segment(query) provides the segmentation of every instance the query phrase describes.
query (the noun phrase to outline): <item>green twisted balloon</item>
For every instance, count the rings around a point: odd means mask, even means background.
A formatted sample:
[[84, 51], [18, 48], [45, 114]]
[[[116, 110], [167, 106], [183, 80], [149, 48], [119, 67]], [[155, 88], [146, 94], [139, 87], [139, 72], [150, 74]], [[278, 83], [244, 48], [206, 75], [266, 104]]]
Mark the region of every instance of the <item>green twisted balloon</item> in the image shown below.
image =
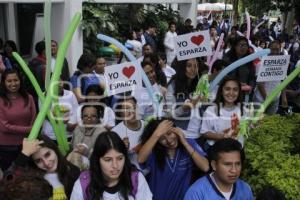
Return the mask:
[[47, 112], [50, 108], [52, 99], [56, 92], [53, 90], [57, 91], [57, 84], [55, 89], [55, 86], [53, 83], [57, 82], [59, 80], [62, 69], [63, 63], [64, 58], [68, 47], [72, 38], [72, 37], [80, 22], [81, 15], [80, 13], [76, 13], [72, 20], [72, 21], [65, 36], [63, 41], [58, 50], [58, 54], [57, 58], [53, 75], [50, 82], [50, 87], [53, 87], [54, 90], [49, 89], [49, 91], [37, 117], [31, 131], [29, 135], [29, 139], [32, 139], [37, 138], [40, 129], [47, 113]]

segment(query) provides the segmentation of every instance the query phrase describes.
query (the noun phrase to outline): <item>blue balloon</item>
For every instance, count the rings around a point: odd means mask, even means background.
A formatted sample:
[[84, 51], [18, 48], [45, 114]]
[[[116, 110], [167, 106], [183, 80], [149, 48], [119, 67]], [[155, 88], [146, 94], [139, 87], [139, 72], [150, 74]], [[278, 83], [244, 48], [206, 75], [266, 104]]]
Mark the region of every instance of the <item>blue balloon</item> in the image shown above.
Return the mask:
[[269, 54], [270, 53], [270, 49], [265, 49], [260, 51], [259, 51], [255, 53], [249, 55], [236, 61], [228, 66], [220, 72], [216, 78], [214, 79], [210, 85], [210, 89], [209, 87], [210, 92], [213, 91], [213, 90], [226, 75], [237, 68], [243, 65], [244, 64], [256, 59], [256, 58], [264, 56]]
[[134, 48], [132, 44], [126, 42], [125, 45], [126, 48], [130, 50], [134, 50], [132, 49]]
[[[100, 40], [102, 40], [115, 45], [117, 47], [121, 49], [121, 50], [131, 62], [136, 61], [136, 59], [132, 54], [125, 46], [115, 39], [111, 37], [102, 34], [98, 34], [97, 37]], [[147, 89], [147, 91], [150, 97], [151, 97], [156, 110], [158, 111], [158, 116], [161, 116], [161, 109], [158, 108], [160, 107], [159, 105], [158, 98], [157, 100], [154, 96], [154, 92], [151, 84], [148, 78], [143, 69], [141, 70], [140, 70], [142, 74], [142, 79]]]

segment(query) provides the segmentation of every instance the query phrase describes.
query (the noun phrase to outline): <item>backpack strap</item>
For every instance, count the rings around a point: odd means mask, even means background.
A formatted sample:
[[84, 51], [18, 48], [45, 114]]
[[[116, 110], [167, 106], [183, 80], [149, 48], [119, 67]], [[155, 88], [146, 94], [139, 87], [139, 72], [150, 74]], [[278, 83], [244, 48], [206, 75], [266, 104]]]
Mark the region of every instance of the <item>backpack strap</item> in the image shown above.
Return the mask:
[[138, 177], [139, 171], [135, 170], [136, 171], [132, 171], [131, 174], [132, 191], [132, 194], [135, 199], [135, 197], [136, 196], [138, 189]]
[[84, 200], [88, 200], [88, 196], [86, 191], [87, 189], [87, 187], [90, 181], [90, 171], [86, 170], [88, 171], [85, 171], [81, 172], [80, 176], [79, 179], [80, 177], [80, 182], [81, 186], [84, 199]]

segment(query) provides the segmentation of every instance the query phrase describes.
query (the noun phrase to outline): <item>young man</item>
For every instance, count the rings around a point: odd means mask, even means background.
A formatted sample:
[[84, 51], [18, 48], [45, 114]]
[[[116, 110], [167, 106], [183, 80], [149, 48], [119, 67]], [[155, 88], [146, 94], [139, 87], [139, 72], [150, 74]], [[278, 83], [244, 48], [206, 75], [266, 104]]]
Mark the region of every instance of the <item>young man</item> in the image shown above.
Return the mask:
[[150, 45], [154, 52], [156, 52], [157, 48], [156, 35], [156, 28], [154, 24], [148, 24], [147, 28], [144, 33], [143, 35], [145, 39], [145, 43], [148, 43]]
[[[51, 40], [51, 54], [52, 58], [51, 63], [51, 69], [53, 73], [54, 71], [55, 65], [57, 57], [58, 47], [58, 42], [54, 40]], [[64, 58], [63, 66], [61, 74], [61, 79], [64, 81], [69, 81], [70, 77], [69, 66], [68, 67], [68, 62], [66, 58]]]
[[218, 141], [213, 145], [209, 151], [210, 164], [211, 164], [213, 171], [212, 173], [206, 176], [201, 178], [192, 185], [187, 192], [185, 196], [184, 200], [212, 200], [210, 199], [219, 200], [242, 200], [253, 200], [253, 195], [250, 186], [245, 182], [239, 179], [243, 160], [245, 159], [241, 144], [236, 140], [230, 138], [226, 138]]
[[174, 36], [175, 38], [177, 35], [176, 30], [176, 26], [175, 22], [170, 22], [169, 25], [169, 31], [165, 34], [164, 43], [165, 51], [167, 58], [167, 64], [170, 66], [173, 61], [176, 55], [175, 48]]

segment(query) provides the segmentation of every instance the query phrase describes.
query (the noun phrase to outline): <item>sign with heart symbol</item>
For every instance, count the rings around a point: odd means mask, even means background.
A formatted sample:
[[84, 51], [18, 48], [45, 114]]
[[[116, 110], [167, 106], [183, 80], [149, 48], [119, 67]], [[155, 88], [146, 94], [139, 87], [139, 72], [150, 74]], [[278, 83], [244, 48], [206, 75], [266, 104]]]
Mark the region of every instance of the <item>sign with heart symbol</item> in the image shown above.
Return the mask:
[[140, 68], [141, 70], [140, 62], [136, 61], [134, 62], [126, 62], [121, 64], [108, 66], [105, 69], [105, 74], [104, 74], [106, 85], [106, 91], [108, 96], [114, 95], [116, 94], [134, 90], [139, 89], [142, 87], [142, 78], [141, 73], [139, 73]]
[[123, 75], [124, 74], [129, 80], [130, 78], [133, 74], [135, 71], [135, 67], [133, 66], [129, 66], [131, 67], [124, 67], [122, 71]]
[[207, 56], [211, 55], [212, 53], [209, 31], [207, 29], [206, 31], [202, 31], [190, 33], [182, 35], [180, 35], [174, 38], [176, 55], [178, 60], [184, 60], [198, 57]]

